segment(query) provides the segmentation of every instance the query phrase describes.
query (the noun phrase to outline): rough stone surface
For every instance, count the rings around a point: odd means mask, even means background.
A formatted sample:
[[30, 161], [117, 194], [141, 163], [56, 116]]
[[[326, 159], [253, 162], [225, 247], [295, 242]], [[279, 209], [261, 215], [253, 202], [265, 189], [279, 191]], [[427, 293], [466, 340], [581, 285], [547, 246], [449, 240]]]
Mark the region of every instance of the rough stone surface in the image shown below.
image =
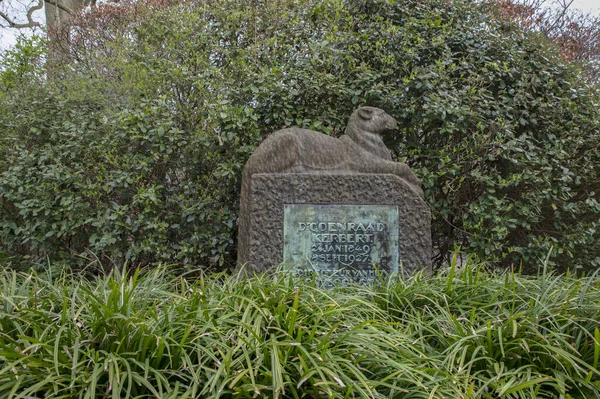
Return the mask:
[[381, 136], [392, 132], [396, 127], [396, 121], [382, 110], [372, 107], [361, 107], [350, 116], [345, 135], [338, 139], [316, 132], [299, 128], [285, 129], [271, 134], [257, 149], [248, 161], [243, 171], [238, 246], [238, 264], [251, 273], [267, 270], [280, 264], [283, 256], [283, 213], [285, 204], [360, 205], [397, 205], [399, 212], [399, 259], [405, 271], [431, 267], [430, 214], [418, 179], [406, 164], [392, 161], [391, 155]]
[[282, 174], [257, 174], [252, 177], [247, 211], [249, 216], [247, 224], [239, 232], [239, 253], [238, 262], [250, 273], [264, 271], [279, 265], [283, 258], [283, 213], [285, 204], [316, 204], [397, 205], [399, 213], [399, 260], [405, 272], [431, 268], [431, 243], [429, 207], [407, 182], [395, 175], [387, 174], [316, 174], [284, 173]]

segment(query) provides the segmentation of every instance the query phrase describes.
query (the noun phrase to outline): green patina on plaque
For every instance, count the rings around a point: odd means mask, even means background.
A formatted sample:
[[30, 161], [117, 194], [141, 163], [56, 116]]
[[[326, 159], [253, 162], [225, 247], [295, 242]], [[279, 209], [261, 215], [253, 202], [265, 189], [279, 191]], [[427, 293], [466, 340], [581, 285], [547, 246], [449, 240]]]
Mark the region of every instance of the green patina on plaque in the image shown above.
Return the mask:
[[285, 268], [294, 271], [301, 276], [311, 276], [315, 274], [327, 284], [345, 284], [353, 282], [367, 285], [378, 278], [374, 265], [382, 272], [397, 273], [399, 260], [398, 253], [398, 208], [394, 205], [331, 205], [287, 204], [284, 208], [284, 236], [283, 263]]

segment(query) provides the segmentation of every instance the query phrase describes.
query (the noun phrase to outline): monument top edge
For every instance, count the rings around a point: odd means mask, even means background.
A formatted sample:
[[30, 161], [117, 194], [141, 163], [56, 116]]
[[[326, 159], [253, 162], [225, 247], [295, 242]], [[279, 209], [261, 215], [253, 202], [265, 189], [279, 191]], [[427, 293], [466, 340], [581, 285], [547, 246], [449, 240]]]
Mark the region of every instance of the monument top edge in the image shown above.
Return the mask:
[[271, 176], [287, 176], [318, 177], [335, 175], [336, 176], [349, 176], [366, 177], [371, 178], [379, 176], [384, 177], [390, 177], [399, 179], [404, 180], [403, 178], [395, 174], [389, 173], [362, 173], [343, 171], [325, 171], [321, 173], [309, 172], [289, 172], [267, 173], [257, 173], [253, 175], [252, 174], [252, 178], [256, 177]]

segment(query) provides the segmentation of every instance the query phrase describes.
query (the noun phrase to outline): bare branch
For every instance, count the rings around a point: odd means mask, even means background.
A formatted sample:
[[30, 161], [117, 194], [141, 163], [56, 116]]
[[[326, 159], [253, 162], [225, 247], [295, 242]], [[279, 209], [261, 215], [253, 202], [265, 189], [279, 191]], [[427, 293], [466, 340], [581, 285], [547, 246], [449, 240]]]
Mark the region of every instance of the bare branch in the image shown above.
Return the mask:
[[515, 22], [526, 31], [540, 32], [550, 40], [556, 43], [562, 55], [567, 61], [579, 61], [588, 79], [596, 82], [600, 82], [600, 18], [572, 8], [574, 0], [487, 0], [497, 4], [504, 17], [507, 17]]
[[560, 29], [564, 26], [565, 22], [565, 17], [568, 11], [570, 11], [570, 8], [574, 1], [575, 0], [571, 0], [567, 3], [568, 2], [563, 2], [561, 5], [561, 11], [559, 15], [555, 17], [555, 19], [551, 26], [547, 29], [547, 32], [553, 31], [555, 29]]
[[27, 17], [28, 23], [17, 23], [12, 20], [9, 16], [4, 13], [0, 11], [0, 17], [8, 23], [11, 28], [17, 28], [17, 29], [38, 27], [42, 25], [38, 22], [34, 21], [32, 16], [34, 12], [43, 8], [44, 4], [44, 0], [38, 0], [38, 4], [28, 9], [27, 13]]

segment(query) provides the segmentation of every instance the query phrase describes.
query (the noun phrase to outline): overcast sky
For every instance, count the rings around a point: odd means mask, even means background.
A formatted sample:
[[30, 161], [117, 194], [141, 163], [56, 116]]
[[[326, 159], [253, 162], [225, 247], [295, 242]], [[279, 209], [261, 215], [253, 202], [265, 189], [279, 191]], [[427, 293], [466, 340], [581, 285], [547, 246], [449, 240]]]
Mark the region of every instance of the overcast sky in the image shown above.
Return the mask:
[[[598, 15], [600, 16], [600, 0], [573, 0], [572, 8], [577, 8], [587, 13]], [[18, 34], [18, 31], [14, 29], [8, 29], [0, 28], [0, 50], [4, 50], [14, 44], [16, 35]], [[43, 11], [39, 11], [34, 14], [36, 20], [39, 19], [43, 21]], [[3, 0], [9, 3], [19, 1], [17, 0]]]
[[574, 0], [573, 6], [580, 9], [585, 12], [590, 13], [592, 13], [596, 15], [600, 15], [600, 0]]
[[581, 10], [587, 13], [596, 15], [600, 16], [600, 0], [573, 0], [572, 8], [576, 8]]

